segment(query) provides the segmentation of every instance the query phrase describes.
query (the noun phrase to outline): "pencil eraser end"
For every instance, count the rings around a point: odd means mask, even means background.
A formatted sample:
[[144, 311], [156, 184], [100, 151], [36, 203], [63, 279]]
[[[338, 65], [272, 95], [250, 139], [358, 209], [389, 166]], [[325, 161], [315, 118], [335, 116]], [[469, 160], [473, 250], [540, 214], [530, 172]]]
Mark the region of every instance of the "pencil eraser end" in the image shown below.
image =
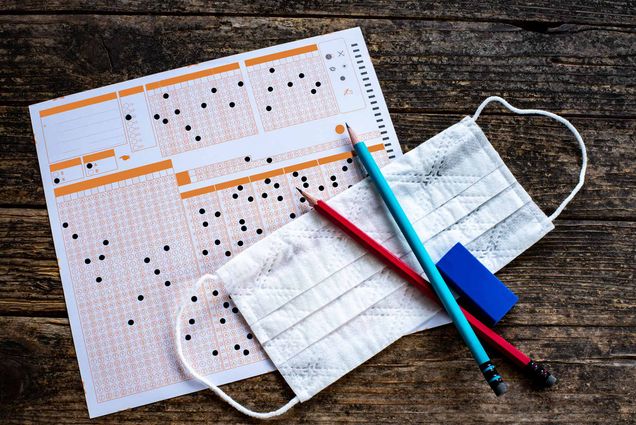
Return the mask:
[[518, 301], [518, 297], [511, 291], [475, 257], [460, 243], [456, 243], [437, 263], [437, 267], [448, 285], [459, 295], [464, 306], [472, 313], [490, 326], [494, 326], [514, 305]]
[[497, 384], [493, 389], [494, 392], [497, 397], [504, 395], [508, 390], [509, 387], [508, 386], [505, 382], [501, 382]]

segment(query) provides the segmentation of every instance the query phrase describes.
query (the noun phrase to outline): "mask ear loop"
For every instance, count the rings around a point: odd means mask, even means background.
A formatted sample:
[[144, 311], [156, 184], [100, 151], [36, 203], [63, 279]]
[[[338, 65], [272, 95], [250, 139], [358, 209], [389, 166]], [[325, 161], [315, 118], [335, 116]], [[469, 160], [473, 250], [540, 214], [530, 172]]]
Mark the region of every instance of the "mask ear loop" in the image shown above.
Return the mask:
[[563, 201], [555, 211], [548, 217], [550, 221], [554, 221], [561, 213], [582, 187], [584, 183], [588, 160], [587, 155], [586, 147], [582, 138], [574, 126], [566, 119], [556, 114], [544, 110], [532, 109], [521, 109], [514, 107], [501, 97], [497, 96], [491, 96], [486, 99], [480, 104], [472, 118], [475, 122], [485, 107], [490, 103], [494, 101], [498, 102], [511, 111], [521, 115], [540, 115], [549, 117], [565, 125], [574, 135], [579, 145], [582, 157], [581, 166], [578, 183], [567, 197]]
[[[257, 412], [249, 409], [236, 401], [206, 377], [196, 372], [184, 356], [182, 343], [181, 330], [182, 316], [186, 303], [181, 303], [177, 315], [175, 338], [178, 356], [185, 369], [196, 379], [203, 383], [223, 400], [242, 413], [251, 417], [259, 419], [267, 419], [284, 414], [293, 406], [300, 402], [299, 398], [296, 396], [283, 406], [276, 410], [271, 412]], [[199, 279], [195, 287], [195, 292], [198, 292], [203, 282], [208, 279], [219, 279], [214, 275], [205, 274]]]

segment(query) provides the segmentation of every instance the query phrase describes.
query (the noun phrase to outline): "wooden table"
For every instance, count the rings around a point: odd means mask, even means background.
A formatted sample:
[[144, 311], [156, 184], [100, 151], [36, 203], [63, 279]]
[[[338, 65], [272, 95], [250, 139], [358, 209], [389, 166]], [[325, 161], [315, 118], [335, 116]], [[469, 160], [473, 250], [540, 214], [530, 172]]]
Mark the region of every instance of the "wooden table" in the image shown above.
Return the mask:
[[[464, 3], [373, 0], [353, 5], [344, 1], [307, 1], [294, 5], [281, 1], [222, 1], [210, 4], [200, 0], [177, 2], [50, 0], [9, 0], [0, 7], [0, 138], [0, 423], [89, 423], [52, 242], [26, 105], [44, 100], [209, 59], [361, 25], [404, 150], [410, 149], [469, 113], [488, 95], [501, 95], [518, 107], [544, 108], [567, 117], [579, 129], [589, 148], [590, 164], [585, 187], [556, 222], [556, 229], [499, 273], [501, 278], [521, 297], [519, 303], [497, 328], [537, 360], [545, 361], [561, 382], [549, 391], [534, 390], [520, 373], [500, 358], [494, 357], [512, 389], [505, 397], [497, 400], [485, 386], [453, 326], [405, 337], [332, 386], [280, 419], [284, 421], [434, 423], [633, 423], [636, 417], [636, 288], [634, 278], [636, 223], [636, 5], [632, 2], [538, 1]], [[479, 122], [517, 178], [546, 212], [551, 212], [575, 185], [580, 159], [575, 140], [561, 125], [548, 119], [513, 116], [497, 106], [490, 106]], [[206, 391], [100, 418], [90, 423], [143, 423], [244, 422], [248, 420]], [[229, 392], [253, 407], [267, 410], [284, 402], [292, 394], [278, 374], [269, 375], [229, 385]]]

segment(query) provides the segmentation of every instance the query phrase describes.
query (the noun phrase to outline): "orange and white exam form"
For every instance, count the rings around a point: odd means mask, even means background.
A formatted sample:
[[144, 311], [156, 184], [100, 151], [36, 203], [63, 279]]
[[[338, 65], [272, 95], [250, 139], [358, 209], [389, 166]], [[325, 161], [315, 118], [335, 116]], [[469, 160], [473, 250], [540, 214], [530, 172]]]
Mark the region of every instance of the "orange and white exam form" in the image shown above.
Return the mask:
[[381, 165], [402, 153], [360, 30], [356, 28], [190, 66], [32, 105], [30, 110], [50, 220], [75, 346], [91, 418], [202, 389], [182, 371], [173, 342], [176, 310], [182, 299], [190, 303], [184, 319], [184, 352], [195, 368], [220, 385], [271, 371], [273, 367], [223, 287], [207, 288], [203, 295], [192, 292], [195, 282], [258, 240], [310, 209], [294, 189], [299, 186], [325, 199], [339, 193], [362, 178], [353, 160], [344, 126], [345, 121], [357, 128]]

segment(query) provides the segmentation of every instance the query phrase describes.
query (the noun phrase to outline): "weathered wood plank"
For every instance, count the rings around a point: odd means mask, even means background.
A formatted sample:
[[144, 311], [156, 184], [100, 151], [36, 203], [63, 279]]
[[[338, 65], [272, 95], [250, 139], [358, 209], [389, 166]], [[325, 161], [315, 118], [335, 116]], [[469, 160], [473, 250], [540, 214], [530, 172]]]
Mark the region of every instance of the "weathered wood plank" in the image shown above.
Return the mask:
[[526, 31], [513, 25], [499, 23], [449, 22], [410, 20], [324, 18], [320, 19], [198, 16], [29, 15], [25, 16], [0, 16], [0, 31], [4, 35], [0, 41], [0, 67], [5, 71], [0, 80], [4, 88], [0, 95], [0, 103], [27, 104], [239, 52], [360, 25], [365, 33], [389, 106], [395, 111], [408, 110], [463, 113], [468, 105], [475, 105], [488, 95], [498, 94], [520, 104], [544, 105], [566, 114], [632, 117], [636, 108], [636, 89], [633, 84], [636, 59], [636, 32], [629, 28], [599, 27], [565, 24], [544, 33]]
[[384, 0], [354, 1], [341, 0], [329, 1], [303, 0], [291, 2], [282, 0], [268, 1], [225, 0], [210, 2], [203, 0], [193, 0], [174, 2], [167, 1], [158, 3], [146, 0], [117, 1], [99, 0], [95, 1], [75, 0], [69, 1], [11, 0], [4, 6], [5, 12], [18, 13], [51, 13], [70, 12], [93, 13], [144, 14], [150, 15], [165, 14], [185, 15], [206, 14], [267, 16], [323, 16], [400, 17], [448, 20], [457, 19], [511, 21], [520, 21], [524, 28], [533, 31], [545, 31], [554, 23], [573, 23], [623, 25], [634, 25], [636, 21], [636, 13], [628, 2], [619, 3], [611, 1], [561, 1], [557, 3], [545, 0], [471, 2], [467, 1], [444, 2], [440, 1], [388, 1]]
[[[636, 287], [634, 283], [634, 258], [636, 254], [636, 222], [604, 222], [559, 220], [554, 231], [504, 269], [499, 275], [520, 297], [519, 303], [505, 319], [505, 324], [594, 326], [600, 323], [615, 326], [636, 326]], [[0, 244], [3, 254], [0, 260], [0, 314], [39, 315], [64, 315], [65, 305], [45, 210], [0, 209]]]
[[[551, 391], [534, 390], [522, 375], [501, 359], [496, 358], [500, 371], [511, 385], [511, 390], [505, 397], [497, 399], [483, 383], [468, 352], [458, 339], [454, 328], [447, 327], [405, 337], [306, 403], [300, 405], [278, 420], [285, 423], [311, 422], [404, 423], [457, 423], [468, 424], [502, 423], [514, 418], [520, 422], [551, 424], [631, 423], [636, 415], [634, 379], [636, 375], [633, 353], [636, 337], [635, 328], [595, 327], [519, 327], [503, 327], [502, 332], [522, 348], [548, 363], [561, 382]], [[205, 422], [226, 423], [247, 422], [247, 418], [239, 414], [208, 391], [157, 403], [92, 421], [88, 420], [79, 373], [66, 319], [0, 317], [0, 392], [3, 402], [0, 418], [4, 424], [45, 423], [71, 424], [86, 423], [199, 423]], [[242, 402], [261, 410], [269, 410], [282, 404], [292, 395], [280, 376], [275, 373], [228, 385], [229, 392]]]
[[[504, 111], [499, 106], [490, 106], [478, 121], [517, 178], [546, 212], [554, 210], [576, 184], [580, 163], [580, 154], [574, 137], [560, 124], [546, 118], [495, 115]], [[579, 130], [587, 143], [590, 159], [586, 185], [561, 217], [571, 219], [624, 219], [633, 220], [636, 216], [636, 152], [631, 145], [636, 137], [636, 119], [591, 118], [573, 118], [572, 122]], [[44, 199], [27, 108], [0, 105], [0, 136], [5, 142], [0, 154], [0, 205], [44, 207]], [[405, 150], [412, 148], [461, 119], [462, 115], [446, 115], [393, 113], [392, 117], [399, 137]], [[465, 104], [465, 114], [472, 114], [477, 105]], [[529, 107], [550, 107], [542, 103], [537, 104], [525, 103]]]

